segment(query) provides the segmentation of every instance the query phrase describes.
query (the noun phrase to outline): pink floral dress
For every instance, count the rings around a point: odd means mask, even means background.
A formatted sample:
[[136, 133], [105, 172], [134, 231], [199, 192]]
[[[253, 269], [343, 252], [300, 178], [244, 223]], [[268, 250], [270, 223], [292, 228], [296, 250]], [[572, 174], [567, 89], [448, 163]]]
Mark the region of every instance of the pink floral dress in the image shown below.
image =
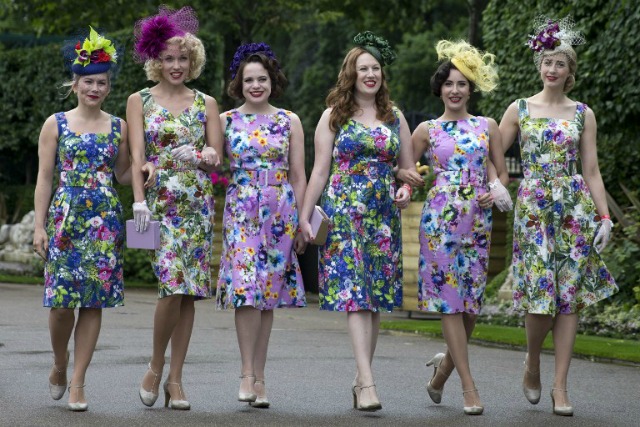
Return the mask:
[[225, 113], [226, 125], [224, 129], [226, 154], [230, 160], [232, 179], [227, 191], [223, 222], [223, 245], [217, 289], [217, 304], [219, 308], [250, 306], [262, 310], [291, 306], [302, 307], [306, 305], [305, 295], [300, 267], [293, 245], [298, 226], [298, 209], [293, 189], [288, 180], [288, 164], [291, 127], [291, 112], [283, 110], [273, 114], [244, 114], [235, 109]]
[[479, 206], [477, 197], [487, 192], [486, 169], [489, 147], [489, 133], [488, 122], [485, 117], [473, 117], [465, 120], [451, 121], [432, 120], [427, 122], [431, 146], [430, 154], [436, 178], [434, 186], [428, 192], [422, 214], [420, 230], [419, 289], [419, 310], [449, 314], [464, 312], [476, 314], [480, 312], [487, 277], [492, 219], [491, 209], [484, 209]]
[[580, 138], [583, 130], [587, 105], [577, 102], [574, 120], [530, 117], [526, 100], [520, 98], [517, 102], [519, 113], [520, 141], [524, 178], [520, 184], [515, 210], [512, 266], [514, 275], [513, 296], [515, 308], [536, 314], [574, 313], [615, 293], [618, 288], [600, 256], [593, 248], [593, 243], [600, 221], [588, 188], [582, 176], [577, 171]]

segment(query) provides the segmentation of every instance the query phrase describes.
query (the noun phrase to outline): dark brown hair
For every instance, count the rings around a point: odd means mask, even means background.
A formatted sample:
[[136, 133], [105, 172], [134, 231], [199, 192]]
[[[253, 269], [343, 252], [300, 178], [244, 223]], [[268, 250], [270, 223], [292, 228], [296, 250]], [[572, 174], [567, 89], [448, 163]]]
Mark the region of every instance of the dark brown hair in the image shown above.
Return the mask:
[[261, 63], [268, 73], [271, 81], [271, 91], [270, 98], [277, 98], [283, 94], [287, 84], [287, 80], [284, 74], [280, 69], [278, 62], [275, 60], [266, 56], [260, 52], [252, 54], [243, 60], [239, 66], [235, 77], [230, 82], [227, 91], [228, 95], [235, 99], [243, 99], [242, 88], [243, 74], [244, 68], [248, 63], [252, 62]]
[[[433, 95], [439, 98], [441, 95], [441, 89], [443, 84], [448, 80], [451, 69], [455, 69], [459, 71], [451, 61], [446, 61], [441, 63], [434, 74], [432, 76], [430, 80], [430, 85]], [[465, 78], [468, 82], [470, 87], [470, 93], [473, 93], [475, 89], [475, 84], [465, 76]]]

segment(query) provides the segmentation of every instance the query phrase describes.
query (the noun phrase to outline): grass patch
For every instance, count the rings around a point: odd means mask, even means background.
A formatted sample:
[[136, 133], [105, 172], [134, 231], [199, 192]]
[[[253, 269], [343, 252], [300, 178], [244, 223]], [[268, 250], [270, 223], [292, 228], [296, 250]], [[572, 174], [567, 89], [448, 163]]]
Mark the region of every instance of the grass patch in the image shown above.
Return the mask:
[[[578, 334], [576, 338], [574, 349], [574, 354], [587, 358], [619, 360], [640, 363], [640, 354], [638, 341], [609, 338]], [[495, 325], [477, 324], [472, 335], [472, 341], [510, 346], [520, 348], [525, 348], [526, 344], [525, 332], [523, 328]], [[382, 320], [380, 329], [403, 331], [437, 337], [442, 337], [441, 321], [425, 320]], [[552, 335], [549, 333], [542, 347], [548, 350], [553, 349]]]

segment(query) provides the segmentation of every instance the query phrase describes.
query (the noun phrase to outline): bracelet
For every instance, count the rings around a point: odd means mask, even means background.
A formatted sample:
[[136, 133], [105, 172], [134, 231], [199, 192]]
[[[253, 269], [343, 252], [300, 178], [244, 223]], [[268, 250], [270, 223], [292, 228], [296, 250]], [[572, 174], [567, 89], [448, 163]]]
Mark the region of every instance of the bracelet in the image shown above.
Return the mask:
[[610, 220], [610, 218], [611, 220], [610, 215], [600, 215], [601, 220], [602, 219], [606, 219]]
[[412, 191], [413, 191], [411, 186], [410, 185], [405, 183], [406, 184], [403, 184], [401, 188], [405, 188], [409, 192], [410, 196], [412, 195]]

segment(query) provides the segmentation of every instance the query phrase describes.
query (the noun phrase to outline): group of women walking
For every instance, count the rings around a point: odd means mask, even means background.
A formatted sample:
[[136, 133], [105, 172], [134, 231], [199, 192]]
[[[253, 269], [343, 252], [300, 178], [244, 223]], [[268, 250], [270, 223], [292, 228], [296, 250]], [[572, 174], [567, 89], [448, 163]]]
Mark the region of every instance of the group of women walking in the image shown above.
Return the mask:
[[[431, 92], [442, 100], [445, 112], [438, 118], [421, 123], [412, 134], [402, 112], [391, 102], [384, 71], [396, 57], [386, 40], [367, 31], [354, 37], [354, 47], [347, 53], [315, 133], [315, 162], [308, 184], [304, 168], [303, 128], [298, 115], [270, 104], [285, 90], [286, 80], [276, 55], [265, 42], [240, 45], [232, 61], [228, 94], [241, 102], [238, 108], [219, 114], [216, 100], [184, 84], [198, 77], [205, 62], [205, 49], [197, 35], [198, 19], [189, 6], [176, 11], [164, 8], [135, 24], [135, 56], [154, 85], [129, 96], [126, 123], [100, 109], [111, 88], [112, 71], [121, 61], [112, 42], [91, 29], [90, 36], [71, 45], [73, 79], [67, 84], [77, 97], [77, 108], [47, 118], [40, 135], [34, 250], [46, 260], [44, 306], [50, 307], [49, 325], [54, 359], [49, 379], [51, 396], [58, 401], [69, 389], [68, 408], [77, 412], [88, 408], [83, 381], [99, 335], [102, 308], [123, 305], [123, 211], [112, 184], [114, 173], [120, 183], [132, 183], [134, 195], [133, 213], [137, 231], [144, 232], [152, 219], [160, 222], [160, 247], [152, 253], [152, 265], [159, 284], [150, 361], [138, 391], [143, 405], [153, 406], [163, 388], [166, 406], [176, 410], [191, 408], [181, 378], [195, 317], [195, 300], [212, 298], [210, 262], [215, 207], [209, 175], [227, 155], [232, 174], [224, 205], [222, 254], [215, 296], [218, 308], [234, 308], [241, 364], [238, 400], [262, 408], [271, 405], [266, 392], [265, 369], [274, 308], [307, 306], [298, 257], [315, 238], [310, 219], [318, 199], [331, 221], [326, 242], [319, 247], [319, 309], [345, 312], [356, 364], [352, 391], [354, 408], [365, 411], [381, 410], [372, 368], [382, 313], [391, 311], [402, 302], [402, 255], [399, 212], [409, 204], [413, 187], [425, 185], [414, 165], [426, 152], [437, 179], [426, 197], [420, 228], [419, 310], [440, 313], [447, 350], [428, 360], [434, 371], [426, 387], [431, 400], [441, 403], [445, 382], [455, 367], [460, 377], [465, 414], [481, 414], [484, 409], [470, 370], [467, 343], [480, 312], [487, 275], [493, 204], [503, 211], [512, 208], [503, 152], [519, 137], [525, 174], [518, 191], [514, 229], [514, 305], [526, 313], [527, 352], [523, 383], [524, 396], [534, 405], [540, 400], [540, 348], [549, 329], [553, 331], [557, 363], [551, 394], [554, 414], [573, 414], [566, 389], [579, 309], [608, 297], [618, 289], [599, 256], [609, 240], [611, 225], [596, 156], [596, 124], [593, 110], [566, 97], [575, 80], [577, 57], [571, 46], [582, 41], [567, 20], [542, 22], [529, 42], [543, 87], [542, 92], [509, 105], [499, 126], [493, 119], [469, 114], [467, 104], [473, 90], [489, 93], [498, 85], [494, 57], [463, 42], [440, 41], [436, 46], [440, 65], [431, 79]], [[67, 382], [68, 343], [75, 330], [73, 374]], [[164, 376], [165, 352], [171, 344], [169, 371]], [[59, 184], [52, 198], [52, 183], [56, 169]], [[581, 159], [582, 175], [576, 172]]]

